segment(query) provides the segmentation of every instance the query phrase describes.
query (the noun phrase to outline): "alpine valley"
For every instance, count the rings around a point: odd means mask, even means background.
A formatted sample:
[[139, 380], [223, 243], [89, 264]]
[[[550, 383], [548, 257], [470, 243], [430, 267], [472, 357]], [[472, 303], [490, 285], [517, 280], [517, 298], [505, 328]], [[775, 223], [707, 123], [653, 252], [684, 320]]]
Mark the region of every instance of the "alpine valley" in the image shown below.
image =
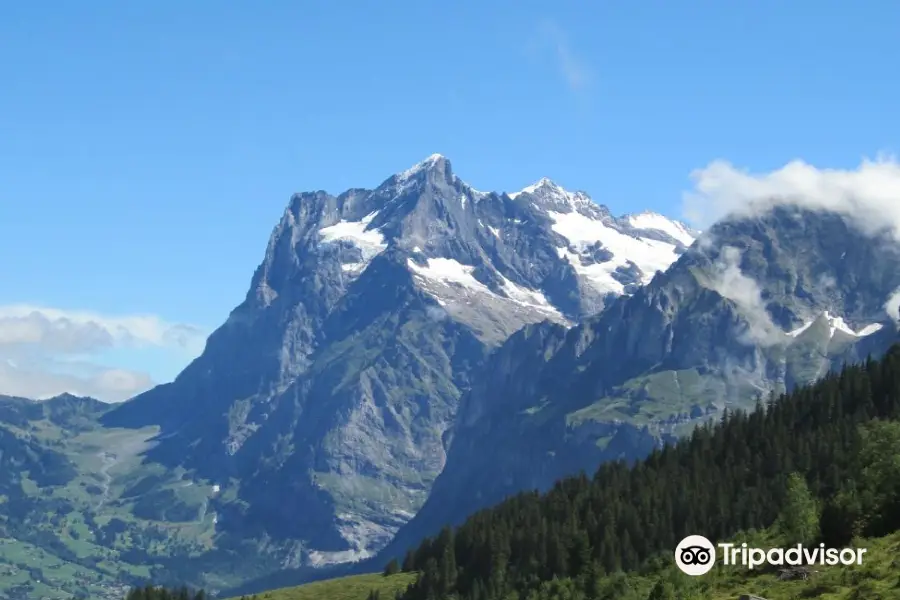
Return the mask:
[[294, 195], [275, 229], [245, 299], [208, 339], [204, 352], [175, 379], [116, 406], [67, 395], [43, 401], [0, 397], [0, 596], [11, 598], [69, 597], [120, 598], [128, 585], [147, 581], [197, 584], [211, 591], [255, 591], [351, 570], [372, 571], [441, 528], [520, 490], [549, 488], [558, 479], [618, 458], [637, 458], [735, 407], [751, 407], [760, 399], [814, 380], [847, 362], [882, 354], [897, 339], [900, 246], [891, 232], [860, 231], [851, 218], [785, 203], [721, 221], [702, 233], [655, 213], [615, 216], [583, 192], [569, 192], [546, 178], [516, 193], [478, 192], [455, 175], [447, 158], [435, 155], [371, 189], [351, 189], [335, 197], [322, 191]]

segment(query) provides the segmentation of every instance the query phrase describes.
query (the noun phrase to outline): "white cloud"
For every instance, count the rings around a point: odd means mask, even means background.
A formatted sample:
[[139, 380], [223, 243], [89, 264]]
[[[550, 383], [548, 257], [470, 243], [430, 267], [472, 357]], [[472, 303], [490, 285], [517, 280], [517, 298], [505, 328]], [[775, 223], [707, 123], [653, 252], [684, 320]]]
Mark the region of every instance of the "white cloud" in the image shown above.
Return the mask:
[[900, 287], [892, 293], [892, 294], [885, 303], [884, 308], [892, 320], [900, 327]]
[[67, 392], [79, 396], [88, 396], [109, 402], [122, 401], [153, 386], [153, 382], [148, 374], [129, 370], [110, 368], [102, 370], [97, 375], [77, 375], [49, 372], [45, 370], [24, 368], [13, 360], [0, 362], [0, 394], [38, 399], [48, 398]]
[[[684, 194], [683, 213], [696, 227], [704, 229], [716, 221], [728, 216], [756, 216], [780, 204], [791, 204], [814, 210], [826, 210], [842, 215], [848, 223], [854, 225], [866, 234], [890, 233], [900, 242], [900, 164], [895, 157], [883, 155], [874, 160], [864, 159], [856, 169], [834, 169], [818, 168], [800, 160], [795, 160], [772, 172], [754, 173], [736, 168], [727, 161], [718, 160], [692, 173], [694, 188]], [[883, 306], [893, 320], [900, 326], [900, 292], [898, 288]], [[712, 243], [712, 239], [707, 234], [700, 242]], [[822, 280], [821, 285], [832, 284], [827, 280]]]
[[109, 316], [88, 312], [22, 305], [0, 306], [0, 393], [35, 398], [45, 398], [65, 392], [92, 396], [105, 401], [121, 401], [152, 386], [153, 381], [147, 373], [100, 364], [97, 354], [109, 354], [117, 349], [158, 348], [183, 355], [188, 360], [202, 352], [206, 334], [195, 326], [167, 322], [153, 315], [129, 316]]
[[790, 203], [811, 209], [833, 211], [846, 217], [866, 233], [875, 233], [888, 228], [900, 240], [900, 164], [892, 157], [881, 157], [876, 160], [863, 160], [856, 169], [821, 169], [799, 160], [791, 162], [779, 169], [766, 173], [753, 173], [739, 169], [725, 161], [715, 161], [691, 174], [695, 187], [684, 195], [684, 216], [699, 228], [703, 229], [726, 215], [757, 215], [780, 203]]
[[739, 249], [726, 245], [722, 250], [713, 278], [711, 287], [721, 295], [735, 303], [745, 320], [747, 328], [742, 335], [742, 341], [753, 345], [768, 346], [776, 343], [784, 337], [783, 332], [773, 323], [762, 298], [761, 291], [756, 281], [743, 273], [740, 267], [741, 254]]
[[592, 77], [591, 68], [572, 51], [568, 36], [559, 25], [551, 21], [546, 21], [541, 24], [540, 30], [543, 37], [553, 51], [557, 66], [569, 89], [575, 92], [579, 92], [585, 89], [591, 81]]

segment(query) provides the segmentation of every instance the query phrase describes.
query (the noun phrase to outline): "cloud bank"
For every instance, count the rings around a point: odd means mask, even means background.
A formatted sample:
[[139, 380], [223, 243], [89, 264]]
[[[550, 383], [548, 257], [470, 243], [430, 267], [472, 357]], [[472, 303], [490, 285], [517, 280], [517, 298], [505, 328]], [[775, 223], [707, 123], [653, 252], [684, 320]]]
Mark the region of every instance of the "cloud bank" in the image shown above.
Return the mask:
[[124, 400], [154, 385], [149, 373], [101, 364], [98, 354], [114, 355], [117, 350], [149, 348], [161, 349], [184, 357], [185, 361], [195, 357], [202, 351], [206, 335], [200, 328], [185, 324], [169, 323], [155, 316], [109, 316], [83, 311], [73, 311], [24, 305], [0, 306], [0, 394], [42, 399], [66, 392], [94, 397], [106, 401]]
[[882, 157], [875, 160], [864, 159], [856, 169], [821, 169], [799, 160], [791, 162], [779, 169], [766, 173], [754, 173], [736, 168], [729, 162], [718, 160], [692, 173], [693, 189], [685, 193], [683, 207], [684, 216], [700, 229], [705, 229], [714, 222], [728, 215], [757, 215], [778, 204], [789, 203], [813, 210], [829, 210], [844, 216], [866, 233], [876, 233], [888, 229], [900, 241], [900, 165], [894, 157]]
[[[889, 233], [900, 242], [900, 164], [894, 156], [882, 156], [875, 160], [863, 159], [856, 169], [821, 169], [799, 160], [793, 161], [781, 168], [767, 173], [754, 173], [736, 168], [730, 162], [718, 160], [692, 173], [693, 189], [684, 193], [683, 214], [696, 228], [705, 230], [716, 221], [729, 216], [754, 216], [762, 214], [780, 204], [792, 204], [806, 209], [830, 211], [842, 215], [846, 221], [868, 234]], [[763, 308], [756, 283], [743, 275], [738, 267], [739, 254], [736, 249], [726, 248], [719, 269], [721, 275], [715, 284], [718, 291], [741, 307], [749, 320], [749, 336], [752, 341], [763, 345], [778, 337], [773, 335], [774, 325]], [[900, 328], [900, 288], [885, 301], [884, 309]], [[823, 278], [819, 283], [824, 286], [834, 285], [833, 279]], [[713, 243], [710, 237], [701, 237], [699, 243]]]

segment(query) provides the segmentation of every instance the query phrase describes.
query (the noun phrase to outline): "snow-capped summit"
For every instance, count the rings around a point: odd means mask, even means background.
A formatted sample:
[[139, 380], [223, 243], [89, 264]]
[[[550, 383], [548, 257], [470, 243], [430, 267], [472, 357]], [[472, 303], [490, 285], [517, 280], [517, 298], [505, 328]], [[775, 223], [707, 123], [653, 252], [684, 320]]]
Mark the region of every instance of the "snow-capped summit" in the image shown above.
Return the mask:
[[[516, 194], [477, 191], [453, 173], [449, 159], [437, 153], [369, 189], [353, 188], [335, 196], [321, 191], [294, 195], [273, 233], [246, 298], [210, 338], [204, 352], [172, 384], [149, 391], [109, 417], [109, 424], [157, 424], [166, 432], [152, 452], [154, 460], [197, 468], [212, 480], [230, 477], [236, 469], [247, 483], [241, 494], [254, 508], [247, 518], [280, 537], [301, 540], [318, 565], [364, 554], [380, 547], [407, 517], [397, 516], [413, 514], [424, 499], [422, 492], [442, 468], [446, 450], [444, 434], [451, 425], [462, 390], [487, 353], [525, 326], [549, 320], [568, 327], [602, 310], [613, 298], [630, 294], [677, 259], [690, 239], [671, 235], [663, 223], [650, 230], [615, 217], [583, 192], [570, 192], [546, 178]], [[374, 481], [395, 500], [393, 507], [359, 504], [352, 490]], [[286, 524], [279, 516], [285, 495], [310, 499]], [[216, 527], [241, 534], [238, 519], [222, 519]], [[290, 450], [284, 450], [284, 432], [290, 433]]]
[[540, 204], [554, 204], [560, 207], [573, 207], [582, 206], [591, 203], [591, 199], [586, 193], [579, 191], [575, 192], [571, 192], [565, 189], [561, 186], [548, 178], [545, 177], [517, 192], [508, 195], [515, 200], [524, 195], [531, 197], [534, 201]]
[[444, 169], [449, 166], [449, 162], [445, 156], [436, 153], [431, 155], [422, 161], [411, 167], [397, 174], [396, 178], [402, 182], [424, 171], [435, 169]]
[[558, 193], [562, 195], [568, 195], [568, 192], [548, 178], [544, 177], [533, 184], [527, 186], [518, 192], [511, 193], [509, 196], [514, 199], [523, 194], [534, 194], [540, 190], [552, 193]]
[[479, 321], [479, 330], [493, 338], [501, 339], [526, 322], [551, 318], [567, 323], [600, 310], [612, 296], [631, 293], [670, 265], [694, 240], [694, 233], [684, 225], [651, 212], [615, 219], [606, 207], [596, 203], [584, 192], [570, 192], [546, 177], [512, 195], [479, 192], [452, 173], [448, 158], [435, 154], [385, 181], [377, 190], [348, 192], [335, 199], [335, 209], [318, 226], [319, 248], [331, 245], [338, 256], [345, 277], [359, 277], [373, 260], [393, 247], [410, 255], [406, 266], [422, 289], [433, 296], [444, 309], [463, 319]]

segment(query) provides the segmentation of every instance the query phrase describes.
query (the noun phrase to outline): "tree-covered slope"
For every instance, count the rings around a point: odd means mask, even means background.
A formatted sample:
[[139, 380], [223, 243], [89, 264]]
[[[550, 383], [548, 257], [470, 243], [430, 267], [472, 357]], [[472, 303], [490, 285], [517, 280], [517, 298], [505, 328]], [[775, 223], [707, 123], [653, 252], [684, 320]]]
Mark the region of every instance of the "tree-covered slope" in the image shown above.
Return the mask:
[[[808, 579], [782, 579], [779, 573], [768, 570], [737, 570], [726, 567], [717, 567], [701, 578], [690, 578], [662, 561], [633, 572], [594, 577], [588, 589], [575, 578], [563, 578], [542, 582], [524, 595], [526, 600], [670, 600], [738, 600], [749, 594], [767, 600], [796, 600], [800, 598], [818, 598], [822, 600], [891, 600], [900, 596], [900, 575], [896, 558], [900, 549], [900, 532], [883, 537], [859, 539], [858, 545], [867, 549], [865, 564], [825, 570]], [[360, 575], [326, 580], [294, 587], [277, 589], [234, 600], [394, 600], [397, 591], [401, 591], [416, 577], [416, 573], [400, 574], [386, 577], [381, 574]], [[761, 544], [779, 544], [775, 531], [764, 531], [739, 538]], [[169, 600], [163, 594], [130, 600]]]
[[881, 361], [869, 360], [758, 406], [752, 413], [734, 412], [717, 423], [702, 426], [680, 444], [654, 451], [647, 459], [631, 466], [620, 461], [603, 464], [591, 480], [584, 475], [559, 481], [549, 493], [523, 493], [473, 515], [459, 529], [448, 528], [407, 555], [403, 569], [423, 573], [403, 597], [407, 600], [448, 597], [479, 599], [504, 598], [511, 593], [526, 594], [555, 579], [569, 578], [582, 587], [595, 578], [620, 571], [635, 571], [656, 555], [670, 555], [680, 539], [697, 532], [713, 540], [726, 540], [737, 532], [772, 527], [784, 504], [789, 474], [801, 472], [814, 495], [823, 500], [821, 535], [830, 547], [849, 543], [855, 534], [882, 535], [900, 528], [900, 432], [894, 423], [883, 424], [880, 420], [900, 418], [900, 347], [894, 347]]

